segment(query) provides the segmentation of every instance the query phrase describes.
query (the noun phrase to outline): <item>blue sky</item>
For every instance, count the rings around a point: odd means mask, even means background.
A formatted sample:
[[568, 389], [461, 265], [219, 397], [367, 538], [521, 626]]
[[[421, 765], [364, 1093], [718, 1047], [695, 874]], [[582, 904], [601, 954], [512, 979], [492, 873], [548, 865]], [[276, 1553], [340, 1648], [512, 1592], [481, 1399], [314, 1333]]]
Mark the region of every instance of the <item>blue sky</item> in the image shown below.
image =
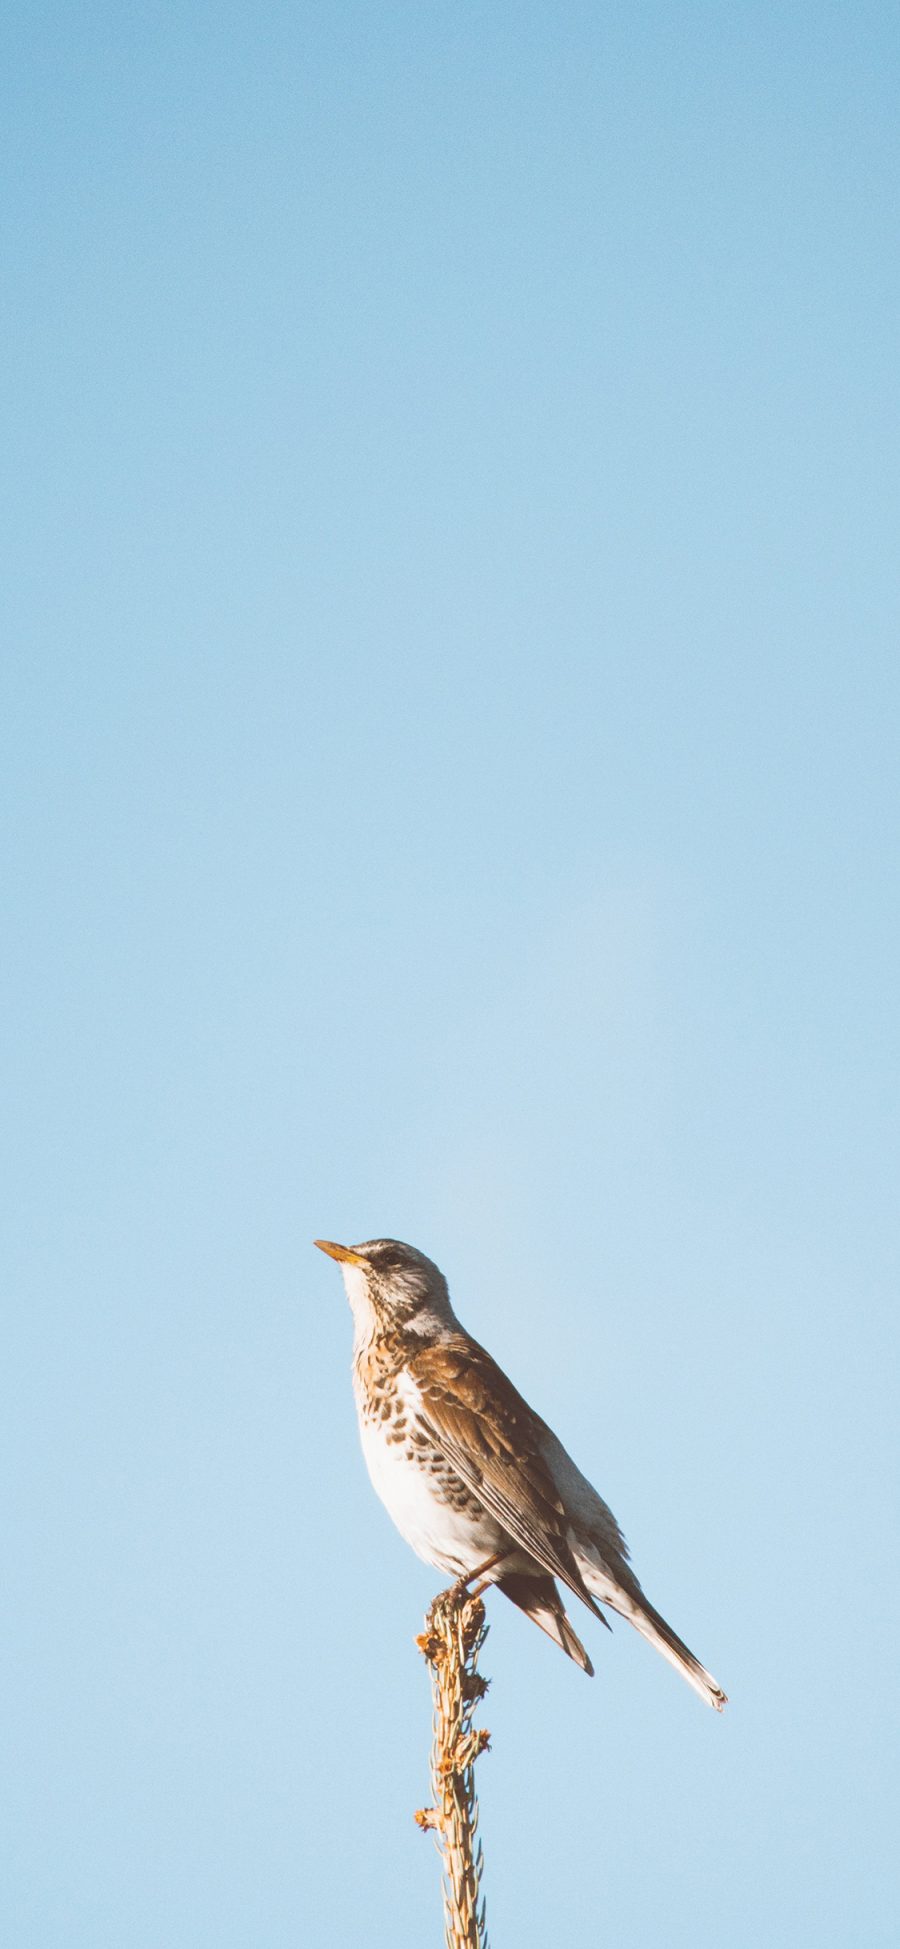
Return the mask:
[[445, 1267], [460, 1313], [564, 1439], [618, 1514], [649, 1593], [732, 1695], [720, 1722], [630, 1632], [583, 1628], [598, 1671], [592, 1685], [496, 1597], [485, 1655], [494, 1752], [480, 1764], [488, 1910], [496, 1943], [779, 1945], [893, 1940], [896, 1710], [897, 910], [897, 17], [889, 7], [387, 5], [10, 9], [3, 31], [5, 642], [3, 685], [6, 1554], [3, 1937], [19, 1949], [275, 1949], [301, 1941], [414, 1947], [441, 1938], [436, 1861], [411, 1819], [425, 1793], [429, 1700], [413, 1638], [436, 1581], [395, 1536], [363, 1477], [348, 1386], [350, 1324], [338, 1276], [310, 1239], [405, 1236]]

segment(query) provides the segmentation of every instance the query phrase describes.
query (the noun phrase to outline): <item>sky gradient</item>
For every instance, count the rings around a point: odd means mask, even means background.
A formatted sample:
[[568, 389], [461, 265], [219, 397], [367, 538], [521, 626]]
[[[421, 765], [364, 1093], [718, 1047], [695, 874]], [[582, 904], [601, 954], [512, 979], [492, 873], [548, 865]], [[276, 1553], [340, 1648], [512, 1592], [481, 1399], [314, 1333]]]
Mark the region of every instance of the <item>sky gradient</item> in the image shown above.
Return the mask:
[[402, 1236], [440, 1262], [462, 1318], [550, 1422], [617, 1513], [647, 1592], [731, 1694], [719, 1721], [633, 1633], [574, 1617], [598, 1669], [591, 1683], [497, 1596], [484, 1656], [493, 1752], [479, 1764], [489, 1923], [496, 1945], [885, 1948], [896, 1932], [898, 1056], [898, 18], [886, 5], [773, 5], [177, 6], [11, 7], [2, 30], [4, 287], [3, 953], [6, 1686], [0, 1934], [15, 1949], [288, 1949], [301, 1942], [409, 1949], [441, 1940], [436, 1860], [411, 1818], [427, 1792], [428, 1682], [412, 1641], [437, 1581], [395, 1535], [364, 1478], [349, 1389], [350, 1322], [338, 1274], [310, 1241]]

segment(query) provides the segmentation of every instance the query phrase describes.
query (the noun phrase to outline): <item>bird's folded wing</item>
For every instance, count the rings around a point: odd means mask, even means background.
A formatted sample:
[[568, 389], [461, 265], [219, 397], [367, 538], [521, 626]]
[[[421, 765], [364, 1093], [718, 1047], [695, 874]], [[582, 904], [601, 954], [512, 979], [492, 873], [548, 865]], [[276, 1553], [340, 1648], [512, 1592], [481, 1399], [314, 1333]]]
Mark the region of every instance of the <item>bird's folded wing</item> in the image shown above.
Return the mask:
[[421, 1412], [441, 1450], [463, 1480], [527, 1553], [575, 1592], [602, 1619], [602, 1615], [584, 1583], [568, 1542], [569, 1518], [540, 1450], [550, 1432], [482, 1347], [467, 1338], [424, 1347], [411, 1358], [407, 1367], [420, 1392]]

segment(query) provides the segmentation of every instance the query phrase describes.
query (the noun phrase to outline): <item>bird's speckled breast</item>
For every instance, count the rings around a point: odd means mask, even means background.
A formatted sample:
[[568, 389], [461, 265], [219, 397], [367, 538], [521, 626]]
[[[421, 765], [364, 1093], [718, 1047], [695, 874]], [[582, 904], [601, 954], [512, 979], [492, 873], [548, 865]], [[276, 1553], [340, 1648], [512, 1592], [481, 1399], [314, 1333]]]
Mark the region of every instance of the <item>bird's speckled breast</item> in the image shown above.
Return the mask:
[[421, 1411], [421, 1392], [405, 1365], [405, 1350], [397, 1341], [381, 1336], [358, 1351], [354, 1364], [354, 1387], [364, 1456], [372, 1484], [404, 1538], [421, 1558], [453, 1576], [463, 1575], [499, 1549], [507, 1539], [504, 1531], [469, 1489], [441, 1451]]

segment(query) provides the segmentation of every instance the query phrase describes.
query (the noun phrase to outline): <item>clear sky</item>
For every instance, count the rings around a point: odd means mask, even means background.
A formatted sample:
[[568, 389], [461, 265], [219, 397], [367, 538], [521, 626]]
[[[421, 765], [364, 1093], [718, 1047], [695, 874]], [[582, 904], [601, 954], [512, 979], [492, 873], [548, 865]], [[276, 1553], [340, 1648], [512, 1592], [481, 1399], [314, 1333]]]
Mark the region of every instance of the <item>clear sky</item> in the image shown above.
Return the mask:
[[898, 15], [886, 4], [450, 4], [11, 6], [3, 27], [3, 386], [4, 1222], [4, 1695], [0, 1931], [11, 1949], [418, 1949], [441, 1940], [436, 1860], [411, 1817], [425, 1796], [430, 1699], [413, 1638], [437, 1580], [398, 1539], [364, 1479], [349, 1390], [350, 1321], [337, 1272], [310, 1240], [396, 1234], [446, 1269], [461, 1315], [558, 1431], [617, 1512], [648, 1592], [732, 1695], [720, 1721], [630, 1631], [576, 1618], [599, 1670], [591, 1683], [496, 1596], [484, 1660], [494, 1752], [479, 1764], [489, 1917], [499, 1946], [882, 1949], [896, 1929], [898, 1074]]

